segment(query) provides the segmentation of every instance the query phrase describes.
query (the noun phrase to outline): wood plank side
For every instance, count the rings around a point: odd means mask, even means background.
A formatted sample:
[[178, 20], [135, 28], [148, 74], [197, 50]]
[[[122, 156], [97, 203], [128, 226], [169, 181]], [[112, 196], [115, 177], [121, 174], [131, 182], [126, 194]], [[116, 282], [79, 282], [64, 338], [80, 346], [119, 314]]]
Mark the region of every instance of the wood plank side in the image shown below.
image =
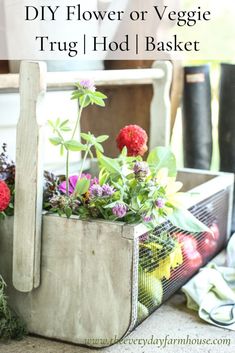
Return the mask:
[[[122, 237], [122, 228], [118, 225], [110, 225], [104, 222], [96, 223], [88, 222], [84, 224], [81, 258], [82, 269], [81, 273], [82, 283], [87, 285], [81, 287], [81, 296], [82, 304], [80, 307], [80, 313], [83, 321], [80, 333], [82, 342], [91, 346], [100, 347], [110, 344], [111, 339], [121, 339], [128, 330], [131, 323], [132, 311], [132, 299], [133, 271], [132, 267], [133, 261], [133, 241]], [[102, 338], [106, 343], [96, 340]], [[87, 343], [86, 338], [90, 338]]]
[[126, 333], [129, 328], [131, 320], [132, 300], [131, 296], [132, 288], [133, 241], [122, 238], [122, 224], [117, 224], [99, 221], [85, 222], [75, 219], [68, 219], [51, 215], [43, 215], [42, 263], [41, 286], [29, 293], [23, 293], [15, 290], [11, 283], [12, 227], [10, 223], [6, 224], [6, 228], [0, 229], [0, 255], [0, 267], [8, 286], [9, 303], [16, 312], [26, 321], [29, 332], [70, 342], [95, 346], [105, 346], [110, 344], [111, 339], [119, 339]]
[[43, 174], [42, 157], [41, 153], [42, 145], [42, 100], [46, 90], [46, 66], [44, 63], [30, 62], [23, 62], [21, 68], [20, 96], [21, 100], [20, 117], [17, 128], [16, 168], [15, 201], [14, 234], [13, 257], [13, 283], [16, 289], [23, 292], [29, 292], [34, 288], [39, 286], [40, 280], [40, 263], [41, 229], [42, 197]]

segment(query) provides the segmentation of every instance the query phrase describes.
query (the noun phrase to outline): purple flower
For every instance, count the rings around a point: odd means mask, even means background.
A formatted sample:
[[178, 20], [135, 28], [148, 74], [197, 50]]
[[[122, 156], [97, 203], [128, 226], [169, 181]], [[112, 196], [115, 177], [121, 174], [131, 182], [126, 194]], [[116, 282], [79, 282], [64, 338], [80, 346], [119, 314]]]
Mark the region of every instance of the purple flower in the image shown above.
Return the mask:
[[146, 216], [146, 215], [143, 217], [143, 221], [147, 223], [148, 223], [152, 221], [152, 217], [150, 216]]
[[165, 205], [165, 200], [162, 198], [158, 198], [155, 202], [156, 206], [159, 208], [163, 208]]
[[[76, 175], [69, 177], [69, 194], [72, 194], [74, 192], [76, 185], [76, 184], [78, 180], [78, 176]], [[59, 190], [63, 193], [65, 194], [66, 192], [66, 181], [63, 181], [59, 186]], [[87, 178], [85, 179], [91, 180], [91, 184], [95, 178], [93, 179], [91, 179], [91, 175], [89, 174], [82, 174], [81, 177], [81, 179]]]
[[112, 213], [117, 217], [119, 218], [123, 218], [126, 215], [127, 211], [127, 206], [125, 204], [121, 203], [117, 203], [112, 209]]
[[137, 179], [142, 179], [146, 177], [150, 174], [150, 170], [148, 164], [145, 162], [136, 162], [133, 168], [134, 172], [135, 175]]
[[147, 241], [149, 237], [148, 234], [149, 233], [146, 233], [144, 234], [139, 237], [139, 241], [142, 242], [143, 242]]
[[111, 186], [107, 184], [104, 184], [102, 187], [103, 192], [103, 196], [111, 196], [115, 193], [115, 189]]
[[81, 80], [80, 83], [79, 83], [82, 88], [85, 89], [89, 90], [94, 92], [96, 89], [94, 83], [94, 81], [89, 79], [83, 79], [85, 80]]
[[99, 179], [96, 177], [92, 178], [91, 181], [90, 186], [93, 186], [95, 184], [99, 184]]
[[91, 196], [92, 197], [101, 197], [103, 193], [103, 191], [102, 187], [98, 184], [94, 184], [90, 187], [90, 191], [89, 189]]

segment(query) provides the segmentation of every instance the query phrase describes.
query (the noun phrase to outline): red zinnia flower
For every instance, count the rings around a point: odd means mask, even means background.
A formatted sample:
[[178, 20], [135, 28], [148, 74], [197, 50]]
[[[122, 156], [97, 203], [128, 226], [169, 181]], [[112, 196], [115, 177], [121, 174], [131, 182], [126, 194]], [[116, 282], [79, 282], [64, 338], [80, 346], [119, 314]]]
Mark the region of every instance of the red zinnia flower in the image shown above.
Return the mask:
[[4, 211], [9, 205], [11, 197], [10, 192], [10, 190], [6, 183], [4, 181], [0, 180], [0, 212]]
[[128, 156], [143, 156], [147, 150], [147, 145], [148, 137], [146, 131], [139, 126], [137, 125], [129, 125], [120, 130], [120, 131], [116, 139], [117, 145], [120, 151], [126, 146], [128, 152]]

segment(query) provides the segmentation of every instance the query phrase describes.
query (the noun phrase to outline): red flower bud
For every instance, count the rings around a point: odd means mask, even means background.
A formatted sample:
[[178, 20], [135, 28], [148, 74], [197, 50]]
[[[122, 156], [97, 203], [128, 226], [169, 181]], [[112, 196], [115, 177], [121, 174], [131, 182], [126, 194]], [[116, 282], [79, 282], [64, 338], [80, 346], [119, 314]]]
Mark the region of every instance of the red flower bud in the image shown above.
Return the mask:
[[129, 125], [120, 130], [120, 131], [116, 139], [117, 145], [120, 151], [126, 146], [128, 152], [128, 156], [143, 156], [147, 150], [147, 145], [148, 137], [146, 131], [139, 126], [137, 125]]
[[0, 180], [0, 212], [3, 212], [9, 205], [11, 197], [10, 192], [10, 190], [6, 183], [2, 180]]

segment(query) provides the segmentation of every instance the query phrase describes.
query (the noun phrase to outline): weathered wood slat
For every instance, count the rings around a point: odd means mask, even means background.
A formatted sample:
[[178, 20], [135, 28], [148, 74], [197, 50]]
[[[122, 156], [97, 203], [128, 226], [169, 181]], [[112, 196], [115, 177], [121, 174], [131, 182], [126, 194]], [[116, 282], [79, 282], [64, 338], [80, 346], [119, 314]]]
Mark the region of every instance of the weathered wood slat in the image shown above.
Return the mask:
[[[97, 86], [129, 85], [152, 84], [153, 80], [157, 80], [164, 77], [164, 71], [157, 69], [129, 69], [127, 70], [112, 70], [104, 71], [100, 70], [94, 71], [66, 72], [48, 72], [46, 76], [47, 85], [49, 90], [70, 90], [74, 89], [73, 83], [78, 81], [82, 79], [89, 78], [94, 79]], [[19, 74], [4, 74], [0, 76], [0, 92], [8, 92], [17, 91], [19, 88]]]
[[171, 122], [170, 89], [172, 81], [172, 63], [165, 61], [159, 61], [153, 63], [153, 68], [158, 68], [159, 70], [164, 72], [163, 78], [159, 80], [153, 80], [153, 85], [154, 93], [153, 98], [151, 104], [151, 109], [150, 132], [150, 149], [151, 149], [157, 146], [168, 146], [170, 142], [170, 128]]
[[21, 99], [20, 118], [18, 123], [17, 136], [16, 161], [15, 200], [14, 234], [13, 275], [13, 282], [16, 289], [23, 292], [28, 292], [39, 286], [40, 280], [41, 230], [42, 204], [43, 171], [42, 158], [42, 133], [43, 115], [41, 109], [41, 102], [46, 90], [46, 83], [44, 79], [46, 71], [46, 66], [44, 63], [30, 62], [23, 62], [21, 68], [20, 95]]

